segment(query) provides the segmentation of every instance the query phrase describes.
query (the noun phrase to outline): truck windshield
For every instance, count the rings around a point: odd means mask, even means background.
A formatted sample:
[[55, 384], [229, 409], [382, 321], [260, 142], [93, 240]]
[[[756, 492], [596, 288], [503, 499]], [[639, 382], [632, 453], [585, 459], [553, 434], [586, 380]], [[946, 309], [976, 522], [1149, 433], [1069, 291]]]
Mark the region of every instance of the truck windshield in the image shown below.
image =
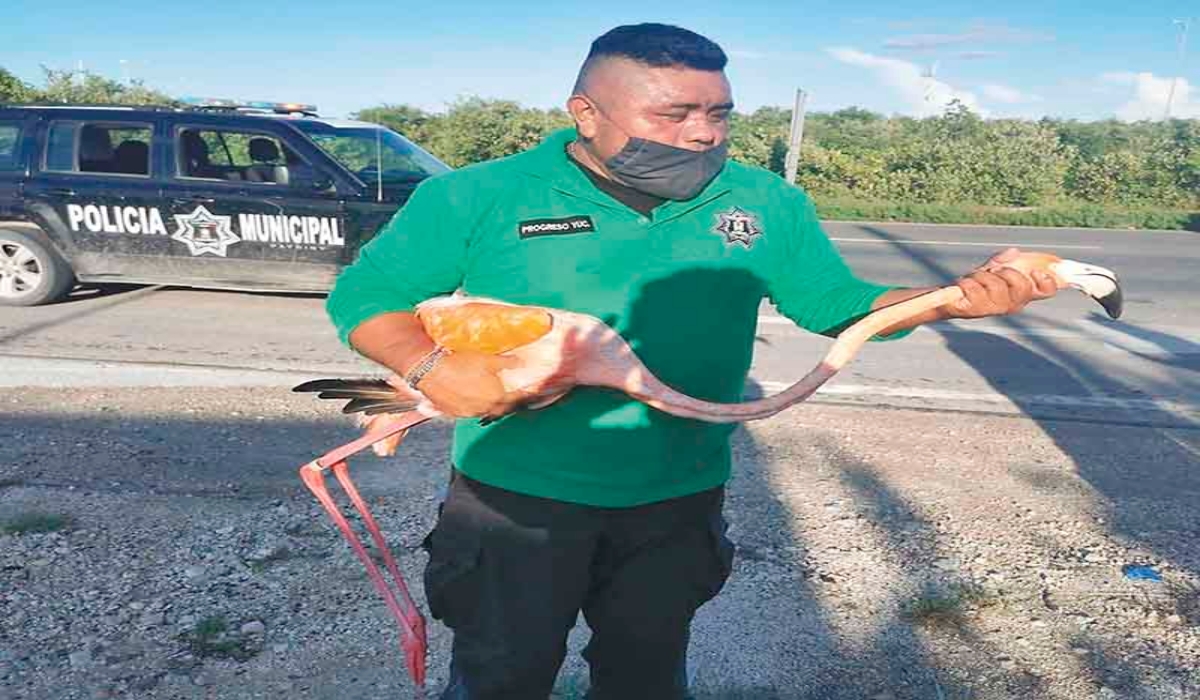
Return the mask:
[[337, 127], [319, 122], [307, 121], [293, 124], [303, 131], [321, 148], [341, 163], [366, 184], [374, 183], [379, 178], [378, 167], [382, 163], [382, 180], [387, 184], [415, 183], [428, 177], [450, 171], [449, 167], [434, 156], [397, 133], [388, 129], [371, 127]]

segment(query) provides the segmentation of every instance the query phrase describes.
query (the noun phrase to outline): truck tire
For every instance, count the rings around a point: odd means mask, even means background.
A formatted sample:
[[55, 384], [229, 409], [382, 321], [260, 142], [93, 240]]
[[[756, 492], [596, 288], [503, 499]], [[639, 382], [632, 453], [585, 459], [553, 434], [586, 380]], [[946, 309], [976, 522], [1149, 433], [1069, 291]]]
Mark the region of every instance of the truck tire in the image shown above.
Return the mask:
[[0, 305], [13, 306], [33, 306], [51, 303], [65, 297], [75, 287], [76, 281], [72, 268], [53, 246], [34, 235], [9, 229], [0, 229]]

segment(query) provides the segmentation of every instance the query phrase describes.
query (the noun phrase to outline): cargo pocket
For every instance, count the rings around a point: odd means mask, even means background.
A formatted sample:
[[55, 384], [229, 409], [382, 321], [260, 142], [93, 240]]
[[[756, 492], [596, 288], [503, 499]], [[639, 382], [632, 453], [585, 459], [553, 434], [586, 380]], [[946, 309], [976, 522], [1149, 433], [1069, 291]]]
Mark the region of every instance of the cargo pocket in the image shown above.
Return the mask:
[[474, 617], [476, 607], [481, 599], [479, 574], [481, 553], [480, 542], [476, 534], [458, 529], [447, 529], [441, 523], [424, 539], [423, 546], [430, 556], [424, 572], [424, 583], [426, 599], [432, 616], [453, 629], [467, 623]]

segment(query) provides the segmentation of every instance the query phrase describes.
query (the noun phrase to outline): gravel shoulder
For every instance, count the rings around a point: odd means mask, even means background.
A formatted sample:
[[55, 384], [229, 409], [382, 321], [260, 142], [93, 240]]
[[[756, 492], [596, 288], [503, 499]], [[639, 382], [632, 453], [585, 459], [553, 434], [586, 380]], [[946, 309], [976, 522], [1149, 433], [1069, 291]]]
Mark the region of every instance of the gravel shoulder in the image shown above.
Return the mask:
[[[722, 595], [702, 610], [696, 624], [691, 670], [698, 700], [796, 698], [816, 700], [1200, 698], [1200, 431], [990, 415], [813, 403], [738, 431], [728, 510], [739, 551], [734, 574]], [[358, 562], [298, 479], [296, 467], [355, 433], [333, 407], [274, 388], [142, 389], [14, 389], [0, 397], [0, 536], [0, 697], [17, 700], [249, 698], [378, 699], [411, 696], [393, 625]], [[432, 525], [447, 467], [445, 426], [424, 426], [412, 435], [397, 459], [358, 458], [352, 468], [420, 600], [421, 539]], [[581, 698], [587, 671], [574, 653], [561, 673], [558, 698]], [[431, 688], [444, 682], [449, 636], [435, 623], [431, 632]], [[1128, 565], [1150, 566], [1162, 581], [1133, 581], [1122, 572]], [[573, 652], [587, 639], [582, 625], [570, 638]]]

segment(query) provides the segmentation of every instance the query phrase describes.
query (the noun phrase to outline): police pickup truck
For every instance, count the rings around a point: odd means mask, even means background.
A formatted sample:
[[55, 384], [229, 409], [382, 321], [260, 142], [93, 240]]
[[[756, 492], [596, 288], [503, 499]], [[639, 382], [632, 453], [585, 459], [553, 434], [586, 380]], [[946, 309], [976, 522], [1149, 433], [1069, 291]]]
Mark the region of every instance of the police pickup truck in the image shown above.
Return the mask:
[[79, 283], [124, 282], [251, 290], [327, 291], [341, 268], [353, 261], [357, 249], [389, 220], [421, 181], [450, 168], [397, 132], [370, 123], [320, 118], [312, 106], [206, 100], [184, 107], [0, 106], [0, 305], [38, 305], [62, 299]]

